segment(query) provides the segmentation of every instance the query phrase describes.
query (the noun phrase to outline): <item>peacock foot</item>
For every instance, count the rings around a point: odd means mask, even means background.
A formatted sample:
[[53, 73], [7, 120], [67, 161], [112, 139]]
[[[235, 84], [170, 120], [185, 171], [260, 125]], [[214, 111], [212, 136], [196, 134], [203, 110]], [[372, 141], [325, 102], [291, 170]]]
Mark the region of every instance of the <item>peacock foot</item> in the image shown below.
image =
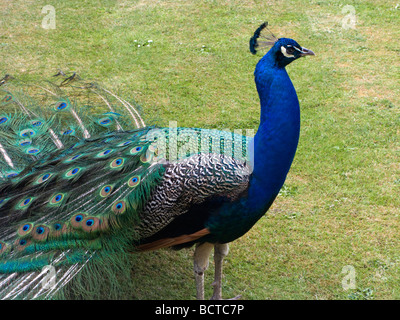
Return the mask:
[[240, 295], [235, 296], [235, 297], [227, 299], [223, 299], [222, 296], [222, 290], [219, 290], [220, 286], [221, 288], [221, 283], [219, 283], [216, 281], [215, 280], [212, 284], [212, 285], [214, 288], [214, 293], [210, 300], [237, 300], [241, 299], [242, 296]]

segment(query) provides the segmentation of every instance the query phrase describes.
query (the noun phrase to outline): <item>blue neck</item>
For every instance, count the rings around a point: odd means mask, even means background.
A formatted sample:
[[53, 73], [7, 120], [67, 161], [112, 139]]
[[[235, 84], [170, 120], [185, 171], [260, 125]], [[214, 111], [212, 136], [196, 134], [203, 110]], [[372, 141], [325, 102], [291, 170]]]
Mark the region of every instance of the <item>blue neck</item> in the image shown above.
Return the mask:
[[254, 138], [254, 155], [253, 172], [250, 182], [247, 202], [252, 212], [257, 215], [263, 215], [277, 195], [285, 180], [293, 160], [296, 150], [298, 142], [300, 129], [300, 113], [299, 104], [296, 92], [292, 83], [284, 67], [279, 66], [275, 61], [276, 50], [272, 48], [259, 62], [255, 70], [255, 81], [260, 100], [261, 108], [260, 126]]
[[218, 208], [218, 214], [212, 214], [205, 225], [211, 232], [206, 241], [212, 242], [217, 241], [223, 243], [232, 241], [246, 233], [266, 212], [276, 197], [286, 178], [295, 154], [299, 138], [300, 124], [300, 115], [299, 104], [295, 90], [291, 81], [284, 68], [276, 63], [276, 50], [274, 46], [258, 63], [255, 72], [255, 80], [260, 99], [261, 109], [260, 126], [254, 138], [253, 149], [249, 143], [249, 153], [254, 155], [252, 163], [253, 171], [250, 178], [247, 196], [236, 202], [225, 202], [224, 206]]

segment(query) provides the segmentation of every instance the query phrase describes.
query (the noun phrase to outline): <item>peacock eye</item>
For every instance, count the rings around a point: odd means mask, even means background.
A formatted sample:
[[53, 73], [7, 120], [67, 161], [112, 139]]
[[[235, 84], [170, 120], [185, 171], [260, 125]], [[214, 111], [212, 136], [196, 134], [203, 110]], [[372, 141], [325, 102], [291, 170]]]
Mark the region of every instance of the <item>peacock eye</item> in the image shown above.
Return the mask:
[[120, 168], [124, 163], [124, 159], [122, 158], [118, 158], [116, 159], [110, 164], [111, 168]]
[[103, 197], [107, 197], [111, 194], [112, 190], [112, 186], [111, 185], [107, 185], [103, 187], [100, 191], [100, 195]]
[[8, 120], [8, 118], [6, 117], [1, 117], [0, 120], [0, 124], [6, 123]]
[[131, 177], [128, 181], [129, 188], [130, 187], [132, 188], [137, 186], [138, 184], [139, 186], [140, 180], [140, 176], [135, 176]]
[[26, 209], [31, 203], [33, 199], [34, 198], [27, 198], [23, 200], [19, 203], [18, 207], [21, 209]]
[[34, 136], [35, 135], [35, 131], [30, 129], [24, 129], [26, 130], [22, 130], [20, 133], [20, 136], [25, 138], [26, 137]]
[[40, 127], [42, 124], [42, 122], [40, 121], [34, 121], [36, 120], [32, 121], [32, 126], [36, 127]]
[[30, 140], [22, 140], [24, 141], [20, 142], [20, 146], [23, 146], [24, 147], [32, 144], [32, 141]]
[[44, 182], [48, 180], [52, 175], [53, 174], [47, 173], [42, 176], [40, 176], [40, 178], [36, 180], [36, 184], [37, 183], [39, 184]]
[[112, 119], [105, 117], [107, 118], [103, 118], [98, 121], [99, 124], [103, 126], [110, 126], [108, 125], [112, 124]]
[[74, 168], [68, 171], [65, 175], [66, 178], [71, 178], [75, 176], [76, 176], [76, 174], [80, 172], [81, 168], [77, 167], [78, 168]]
[[67, 103], [63, 101], [58, 101], [60, 102], [56, 103], [55, 110], [58, 111], [66, 109], [68, 106], [68, 104]]
[[116, 214], [121, 214], [125, 212], [126, 208], [126, 202], [123, 200], [121, 200], [113, 204], [112, 209], [112, 211]]
[[43, 227], [37, 227], [36, 232], [38, 234], [43, 234], [45, 230]]
[[63, 200], [64, 196], [63, 194], [58, 194], [56, 195], [50, 199], [50, 203], [51, 205], [58, 204]]
[[293, 54], [295, 50], [293, 47], [286, 47], [286, 52], [289, 54]]
[[28, 154], [36, 154], [40, 152], [40, 150], [36, 148], [32, 148], [34, 147], [27, 149], [26, 152]]

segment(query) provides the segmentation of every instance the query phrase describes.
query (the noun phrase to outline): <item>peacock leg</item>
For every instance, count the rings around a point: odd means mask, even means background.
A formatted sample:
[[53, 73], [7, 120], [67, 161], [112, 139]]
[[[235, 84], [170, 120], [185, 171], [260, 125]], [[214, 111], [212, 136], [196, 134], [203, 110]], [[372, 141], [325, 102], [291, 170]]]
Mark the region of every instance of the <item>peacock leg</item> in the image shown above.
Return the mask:
[[212, 296], [211, 300], [221, 300], [222, 298], [222, 282], [223, 270], [222, 272], [223, 266], [223, 260], [227, 255], [229, 251], [229, 246], [226, 242], [226, 244], [220, 244], [216, 243], [214, 247], [214, 254], [215, 272], [215, 276], [213, 284], [214, 288], [213, 296]]
[[209, 257], [211, 252], [214, 245], [210, 243], [202, 243], [204, 244], [197, 245], [194, 254], [194, 270], [196, 283], [197, 297], [198, 300], [204, 300], [204, 271], [208, 268], [209, 264]]
[[[222, 300], [222, 291], [223, 261], [225, 257], [226, 257], [229, 252], [229, 244], [227, 243], [225, 244], [215, 244], [214, 249], [215, 276], [213, 284], [214, 288], [213, 296], [212, 296], [211, 300]], [[228, 300], [236, 300], [241, 298], [241, 295], [240, 295]]]

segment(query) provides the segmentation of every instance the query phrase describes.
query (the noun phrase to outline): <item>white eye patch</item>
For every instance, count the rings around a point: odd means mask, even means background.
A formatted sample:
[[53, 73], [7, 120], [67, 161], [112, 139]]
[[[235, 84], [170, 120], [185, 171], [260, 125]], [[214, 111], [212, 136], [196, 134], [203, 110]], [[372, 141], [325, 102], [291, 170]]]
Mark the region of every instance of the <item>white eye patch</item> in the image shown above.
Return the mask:
[[294, 55], [292, 54], [288, 54], [286, 48], [283, 46], [281, 46], [281, 51], [284, 56], [288, 58], [294, 58]]

